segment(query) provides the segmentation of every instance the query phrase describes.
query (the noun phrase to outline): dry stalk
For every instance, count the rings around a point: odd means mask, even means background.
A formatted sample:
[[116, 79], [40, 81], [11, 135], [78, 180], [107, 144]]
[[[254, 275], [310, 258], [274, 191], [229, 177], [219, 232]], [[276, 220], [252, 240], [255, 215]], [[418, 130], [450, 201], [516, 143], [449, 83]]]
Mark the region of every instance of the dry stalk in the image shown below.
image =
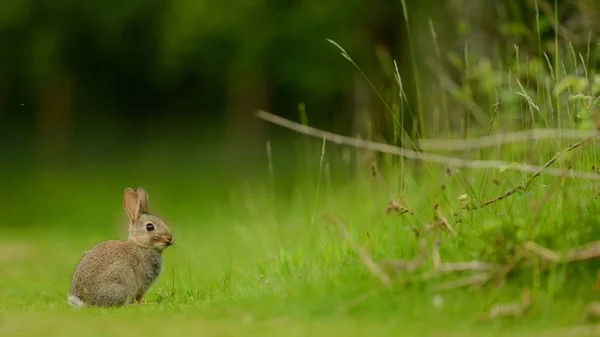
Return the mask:
[[[427, 259], [427, 256], [426, 241], [422, 238], [419, 243], [420, 245], [420, 251], [419, 255], [412, 260], [392, 259], [383, 259], [378, 262], [386, 268], [386, 269], [394, 271], [396, 273], [407, 272], [412, 273], [423, 265]], [[438, 246], [438, 242], [435, 243], [434, 249]]]
[[412, 215], [416, 214], [410, 210], [407, 206], [405, 201], [403, 197], [400, 197], [402, 198], [391, 200], [389, 203], [387, 209], [386, 207], [386, 212], [388, 215], [391, 211], [399, 215], [402, 215], [406, 213], [410, 213]]
[[[521, 183], [512, 188], [501, 195], [486, 201], [480, 204], [479, 208], [484, 207], [501, 200], [519, 191], [526, 190], [529, 185], [533, 180], [539, 176], [546, 170], [561, 156], [584, 145], [585, 144], [598, 136], [598, 133], [595, 136], [589, 137], [571, 145], [568, 147], [560, 151], [543, 165], [536, 170], [533, 175]], [[566, 173], [564, 170], [559, 170], [563, 173], [559, 176], [564, 178], [568, 172], [574, 172], [569, 170], [568, 169]]]
[[528, 336], [533, 336], [556, 337], [585, 337], [600, 336], [600, 324], [585, 324], [583, 325], [556, 329], [547, 329], [543, 331], [538, 332], [534, 335], [525, 335]]
[[413, 211], [407, 207], [406, 203], [403, 197], [399, 198], [401, 199], [395, 199], [389, 202], [387, 209], [386, 207], [386, 212], [388, 215], [391, 211], [399, 215], [401, 215], [407, 213], [418, 217], [424, 220], [431, 222], [434, 221], [423, 215]]
[[[404, 148], [341, 135], [328, 132], [294, 122], [264, 111], [257, 111], [256, 116], [261, 119], [299, 133], [313, 137], [319, 138], [335, 144], [370, 150], [382, 153], [386, 153], [399, 156], [404, 158], [428, 162], [448, 166], [478, 169], [504, 169], [530, 173], [544, 174], [556, 176], [561, 176], [565, 173], [562, 169], [546, 168], [533, 165], [521, 164], [516, 164], [504, 161], [482, 160], [471, 160], [428, 153], [415, 151]], [[574, 171], [570, 171], [567, 177], [584, 179], [594, 181], [600, 181], [600, 175], [593, 172]]]
[[582, 246], [570, 249], [562, 254], [557, 253], [551, 250], [531, 241], [526, 242], [523, 246], [526, 249], [538, 255], [544, 259], [555, 264], [562, 263], [568, 263], [592, 259], [600, 257], [600, 240], [598, 241], [591, 242]]
[[364, 248], [354, 241], [346, 226], [342, 223], [328, 216], [324, 217], [332, 224], [337, 226], [342, 236], [352, 247], [359, 255], [363, 263], [372, 274], [376, 277], [387, 287], [391, 287], [392, 283], [390, 277], [382, 270], [378, 264], [374, 262], [370, 254]]
[[[466, 271], [481, 271], [482, 273], [472, 275], [458, 280], [445, 283], [438, 286], [438, 289], [447, 290], [470, 285], [483, 285], [493, 277], [503, 281], [526, 256], [519, 250], [512, 259], [510, 263], [503, 265], [475, 261], [451, 263], [444, 263], [439, 266], [436, 272], [428, 274], [425, 279], [446, 273]], [[579, 261], [592, 259], [600, 257], [600, 241], [595, 241], [579, 247], [571, 249], [562, 254], [559, 254], [532, 241], [528, 241], [523, 244], [523, 250], [532, 252], [541, 257], [545, 260], [554, 264], [575, 262]]]
[[519, 250], [512, 258], [510, 262], [508, 264], [501, 266], [500, 267], [495, 274], [495, 277], [497, 281], [497, 284], [503, 284], [507, 277], [523, 259], [524, 257], [523, 253]]
[[455, 230], [450, 224], [447, 218], [445, 217], [440, 208], [439, 205], [436, 204], [434, 208], [437, 216], [440, 220], [446, 229], [455, 237], [457, 237], [457, 233]]
[[440, 252], [439, 249], [439, 240], [436, 240], [436, 241], [433, 247], [432, 251], [433, 269], [434, 271], [438, 271], [442, 265]]
[[[484, 272], [488, 273], [490, 277], [505, 269], [507, 267], [504, 265], [490, 263], [482, 261], [468, 261], [464, 262], [448, 262], [439, 264], [438, 268], [433, 268], [433, 270], [424, 274], [423, 279], [425, 280], [440, 276], [447, 274], [463, 272], [469, 271], [474, 272]], [[486, 283], [483, 282], [479, 284]]]
[[447, 262], [440, 265], [437, 271], [440, 274], [451, 273], [455, 272], [468, 271], [491, 271], [502, 267], [502, 265], [480, 261], [469, 261], [465, 262]]

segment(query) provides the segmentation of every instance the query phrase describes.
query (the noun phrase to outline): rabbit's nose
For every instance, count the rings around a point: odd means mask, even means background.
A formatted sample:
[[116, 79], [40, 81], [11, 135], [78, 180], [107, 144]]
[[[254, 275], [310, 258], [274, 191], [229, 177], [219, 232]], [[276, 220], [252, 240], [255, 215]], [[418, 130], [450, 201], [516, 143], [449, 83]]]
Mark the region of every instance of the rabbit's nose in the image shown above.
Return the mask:
[[169, 245], [173, 243], [173, 236], [170, 234], [169, 234], [165, 236], [165, 238], [167, 242]]

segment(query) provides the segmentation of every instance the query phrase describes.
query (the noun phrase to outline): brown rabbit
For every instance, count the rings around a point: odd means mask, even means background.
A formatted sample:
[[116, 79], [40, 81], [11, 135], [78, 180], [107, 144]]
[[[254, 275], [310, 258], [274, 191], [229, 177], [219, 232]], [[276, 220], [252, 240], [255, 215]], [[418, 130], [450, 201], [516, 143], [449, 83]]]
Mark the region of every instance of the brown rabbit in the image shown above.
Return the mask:
[[148, 213], [148, 193], [141, 187], [136, 191], [130, 188], [124, 190], [124, 207], [129, 219], [129, 235], [127, 241], [111, 240], [101, 242], [85, 253], [76, 268], [72, 278], [68, 302], [75, 307], [82, 307], [89, 305], [103, 307], [128, 305], [135, 301], [140, 302], [145, 293], [158, 277], [162, 269], [162, 250], [173, 244], [173, 237], [166, 223], [158, 217]]

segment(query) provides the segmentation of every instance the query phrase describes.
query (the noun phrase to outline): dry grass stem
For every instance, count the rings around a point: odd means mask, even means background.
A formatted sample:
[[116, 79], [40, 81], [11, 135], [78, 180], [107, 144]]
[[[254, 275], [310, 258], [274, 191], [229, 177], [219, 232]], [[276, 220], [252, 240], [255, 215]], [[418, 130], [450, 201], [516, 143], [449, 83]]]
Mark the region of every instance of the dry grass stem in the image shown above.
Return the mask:
[[592, 259], [600, 257], [600, 240], [598, 241], [591, 242], [580, 247], [573, 248], [562, 254], [557, 253], [551, 250], [531, 241], [526, 242], [523, 246], [526, 249], [537, 254], [547, 261], [554, 263], [568, 263]]
[[466, 271], [490, 271], [502, 267], [502, 265], [480, 261], [469, 261], [467, 262], [447, 262], [440, 265], [438, 269], [438, 273], [448, 273]]
[[432, 222], [433, 220], [428, 218], [425, 216], [421, 214], [415, 212], [408, 208], [404, 199], [405, 198], [401, 198], [399, 199], [395, 199], [389, 202], [387, 207], [386, 210], [386, 214], [393, 212], [399, 215], [402, 215], [406, 213], [417, 216], [427, 221]]
[[564, 258], [565, 262], [574, 262], [578, 261], [591, 259], [600, 257], [600, 241], [595, 241], [584, 245], [584, 246], [572, 249], [564, 253]]
[[328, 216], [324, 217], [332, 224], [337, 226], [342, 236], [352, 247], [359, 255], [363, 263], [375, 277], [376, 277], [387, 287], [391, 287], [392, 283], [390, 278], [381, 268], [378, 264], [374, 262], [370, 254], [364, 248], [354, 241], [346, 226], [342, 223]]
[[[534, 215], [532, 220], [529, 226], [528, 232], [528, 236], [531, 236], [534, 230], [541, 219], [543, 207], [548, 201], [557, 188], [557, 186], [561, 185], [564, 181], [565, 176], [563, 175], [558, 181], [551, 185], [550, 189], [545, 193], [542, 199], [534, 204], [533, 209]], [[570, 167], [565, 170], [565, 175], [572, 168]]]
[[[387, 269], [392, 271], [396, 273], [407, 272], [413, 272], [420, 268], [424, 264], [428, 257], [428, 251], [426, 248], [426, 240], [422, 239], [419, 242], [420, 251], [417, 257], [412, 260], [394, 259], [383, 259], [378, 262]], [[434, 245], [434, 250], [439, 245], [437, 241]]]
[[433, 245], [432, 254], [433, 265], [433, 269], [434, 271], [438, 271], [441, 267], [442, 266], [441, 257], [439, 249], [439, 241], [436, 241], [436, 244]]
[[399, 198], [401, 199], [395, 199], [389, 202], [387, 209], [386, 207], [386, 212], [388, 215], [391, 211], [399, 215], [402, 215], [406, 213], [411, 213], [409, 214], [414, 215], [414, 211], [413, 213], [406, 205], [404, 198]]
[[[523, 164], [517, 164], [505, 161], [489, 160], [470, 160], [429, 153], [419, 152], [386, 144], [374, 142], [327, 132], [291, 121], [264, 111], [260, 110], [256, 112], [256, 116], [261, 119], [299, 133], [320, 139], [324, 138], [331, 143], [396, 155], [404, 158], [428, 162], [448, 166], [478, 169], [503, 169], [538, 174], [544, 174], [556, 176], [561, 176], [565, 174], [563, 169], [545, 168], [533, 165]], [[574, 171], [570, 171], [566, 176], [573, 178], [577, 178], [595, 181], [600, 181], [600, 175], [593, 172]]]
[[497, 271], [494, 276], [497, 282], [498, 285], [503, 284], [507, 277], [524, 258], [523, 252], [519, 251], [512, 257], [512, 258], [510, 262], [507, 264], [500, 267]]
[[387, 269], [392, 271], [396, 273], [407, 272], [413, 272], [417, 270], [417, 269], [421, 267], [425, 259], [419, 257], [413, 260], [403, 260], [383, 259], [378, 262]]
[[434, 208], [437, 216], [440, 220], [444, 227], [446, 229], [455, 237], [457, 237], [457, 233], [453, 227], [450, 224], [448, 220], [444, 215], [437, 204]]

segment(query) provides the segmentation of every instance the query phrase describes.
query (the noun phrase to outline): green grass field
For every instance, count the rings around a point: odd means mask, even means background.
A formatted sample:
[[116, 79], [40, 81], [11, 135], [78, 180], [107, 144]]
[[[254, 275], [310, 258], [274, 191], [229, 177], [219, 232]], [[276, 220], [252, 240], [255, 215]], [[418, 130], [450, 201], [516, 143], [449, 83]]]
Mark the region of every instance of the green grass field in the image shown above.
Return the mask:
[[[423, 251], [413, 229], [424, 229], [437, 217], [433, 206], [437, 205], [457, 234], [439, 228], [422, 235], [425, 252], [432, 252], [437, 239], [441, 263], [477, 260], [507, 264], [528, 239], [558, 252], [600, 239], [598, 184], [586, 180], [540, 175], [524, 190], [479, 210], [463, 210], [459, 196], [469, 194], [473, 204], [496, 197], [528, 178], [531, 174], [499, 169], [483, 170], [453, 169], [450, 174], [444, 166], [424, 163], [416, 170], [411, 161], [393, 162], [390, 157], [381, 157], [379, 175], [374, 176], [367, 165], [343, 159], [357, 151], [326, 144], [323, 156], [321, 142], [302, 139], [302, 164], [291, 174], [284, 158], [272, 156], [273, 173], [245, 185], [211, 183], [210, 173], [201, 171], [202, 162], [172, 161], [170, 167], [152, 167], [153, 157], [131, 158], [136, 165], [113, 166], [98, 164], [57, 172], [4, 171], [6, 193], [2, 197], [2, 234], [0, 238], [0, 335], [21, 336], [122, 336], [167, 335], [248, 336], [265, 335], [288, 336], [395, 336], [399, 334], [418, 336], [598, 336], [600, 327], [583, 323], [587, 304], [600, 297], [597, 288], [598, 260], [552, 266], [530, 253], [508, 276], [502, 286], [493, 281], [479, 288], [463, 287], [438, 292], [437, 286], [468, 275], [472, 272], [425, 277], [435, 266], [431, 253], [416, 270], [388, 274], [392, 282], [389, 288], [369, 270], [352, 244], [324, 214], [346, 227], [353, 241], [365, 249], [375, 262], [385, 259], [414, 259]], [[147, 304], [115, 309], [72, 309], [66, 302], [70, 276], [83, 251], [105, 239], [126, 237], [126, 218], [122, 208], [122, 191], [126, 187], [144, 186], [150, 194], [150, 210], [165, 218], [174, 232], [176, 245], [166, 250], [164, 272], [146, 296]], [[531, 142], [472, 153], [473, 157], [542, 164], [569, 144], [567, 140], [536, 141], [539, 149], [528, 157]], [[520, 318], [481, 320], [495, 305], [518, 301], [524, 288], [532, 290], [531, 308]], [[598, 163], [596, 145], [593, 141], [552, 165], [590, 171]], [[412, 214], [386, 214], [389, 201], [403, 197]], [[273, 142], [273, 154], [294, 146]], [[167, 156], [166, 149], [155, 156]]]
[[[398, 336], [600, 336], [600, 326], [584, 321], [588, 305], [600, 297], [600, 265], [597, 258], [569, 263], [549, 263], [552, 252], [532, 248], [532, 242], [558, 254], [600, 239], [600, 187], [597, 180], [545, 175], [556, 168], [593, 172], [600, 165], [596, 139], [561, 156], [536, 178], [509, 165], [493, 165], [485, 169], [469, 169], [396, 158], [390, 155], [377, 156], [377, 170], [372, 169], [363, 152], [286, 132], [285, 140], [271, 139], [271, 153], [255, 159], [261, 176], [247, 176], [246, 167], [224, 167], [217, 146], [210, 151], [193, 146], [201, 141], [154, 139], [154, 144], [142, 140], [133, 155], [110, 145], [94, 152], [81, 145], [73, 166], [60, 170], [44, 170], [24, 161], [0, 166], [2, 181], [0, 203], [0, 336], [144, 336], [148, 335], [253, 336]], [[84, 251], [102, 240], [126, 237], [126, 220], [121, 201], [124, 188], [141, 186], [149, 192], [149, 209], [166, 220], [174, 233], [176, 245], [166, 250], [163, 273], [147, 294], [145, 304], [121, 308], [76, 310], [67, 305], [70, 276]], [[517, 63], [496, 71], [485, 59], [465, 70], [488, 91], [476, 93], [494, 107], [489, 125], [467, 126], [470, 137], [536, 127], [593, 129], [591, 91], [600, 91], [600, 79], [586, 68], [569, 78], [563, 55], [552, 64], [537, 60], [522, 64]], [[541, 165], [580, 139], [548, 138], [443, 154], [466, 159]], [[532, 295], [524, 314], [513, 318], [484, 319], [498, 306], [519, 302], [526, 291]], [[440, 273], [450, 263], [471, 261], [494, 263], [494, 272], [469, 271]], [[468, 86], [446, 94], [468, 113], [474, 111], [474, 94]], [[454, 282], [474, 274], [490, 276], [489, 282], [456, 287]], [[387, 106], [395, 121], [401, 121], [403, 93]], [[381, 267], [386, 260], [402, 260], [415, 268]], [[406, 208], [386, 213], [391, 200], [404, 200]], [[443, 110], [441, 125], [464, 115]], [[394, 134], [400, 137], [400, 125], [393, 125]], [[499, 198], [522, 183], [523, 188]], [[539, 82], [526, 83], [531, 75]]]

